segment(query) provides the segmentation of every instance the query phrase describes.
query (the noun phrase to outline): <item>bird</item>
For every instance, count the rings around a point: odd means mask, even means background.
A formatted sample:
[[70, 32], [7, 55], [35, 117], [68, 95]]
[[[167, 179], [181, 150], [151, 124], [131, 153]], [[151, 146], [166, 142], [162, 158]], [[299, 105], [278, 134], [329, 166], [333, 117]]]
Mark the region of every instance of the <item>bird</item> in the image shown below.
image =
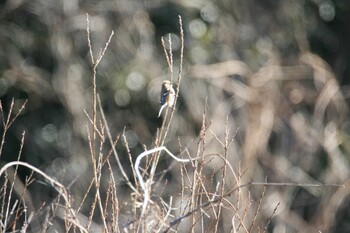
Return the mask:
[[174, 105], [175, 97], [175, 92], [172, 85], [170, 81], [167, 80], [163, 81], [161, 88], [160, 99], [160, 101], [161, 107], [158, 115], [158, 119], [160, 116], [162, 111], [166, 106], [171, 107]]

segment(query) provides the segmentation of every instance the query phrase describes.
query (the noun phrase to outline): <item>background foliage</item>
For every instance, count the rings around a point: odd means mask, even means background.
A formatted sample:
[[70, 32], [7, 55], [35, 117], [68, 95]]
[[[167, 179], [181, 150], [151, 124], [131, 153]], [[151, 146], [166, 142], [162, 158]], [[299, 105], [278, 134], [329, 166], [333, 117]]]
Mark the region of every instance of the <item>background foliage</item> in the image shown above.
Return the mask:
[[[113, 136], [124, 132], [134, 158], [143, 151], [143, 145], [151, 148], [163, 119], [158, 118], [160, 82], [170, 77], [160, 40], [161, 36], [172, 35], [176, 74], [178, 70], [180, 41], [179, 34], [178, 15], [183, 16], [185, 35], [184, 71], [178, 103], [166, 145], [174, 154], [179, 152], [179, 141], [194, 155], [199, 138], [204, 109], [207, 105], [206, 119], [212, 132], [222, 139], [224, 135], [226, 117], [231, 132], [237, 132], [228, 159], [235, 170], [246, 170], [243, 180], [282, 182], [344, 184], [345, 188], [331, 188], [269, 187], [266, 191], [266, 208], [262, 208], [261, 223], [265, 222], [278, 201], [282, 203], [268, 230], [274, 232], [349, 232], [349, 150], [349, 74], [350, 34], [349, 27], [350, 5], [345, 1], [336, 0], [274, 1], [241, 0], [199, 1], [105, 1], [48, 0], [16, 1], [10, 0], [0, 3], [0, 93], [3, 110], [8, 109], [12, 98], [16, 99], [15, 110], [28, 98], [26, 108], [7, 133], [4, 150], [1, 156], [1, 163], [16, 160], [23, 129], [26, 133], [22, 160], [32, 164], [66, 185], [71, 184], [71, 194], [78, 203], [92, 178], [86, 126], [88, 119], [83, 111], [92, 112], [92, 74], [86, 34], [86, 12], [90, 13], [90, 27], [95, 54], [103, 47], [111, 31], [116, 32], [97, 72], [97, 86]], [[29, 189], [37, 209], [56, 195], [54, 191], [39, 182], [34, 182]], [[206, 154], [221, 153], [222, 149], [213, 134], [208, 133]], [[126, 168], [131, 166], [123, 143], [118, 143], [117, 149]], [[115, 173], [121, 195], [130, 193], [116, 167]], [[222, 163], [214, 159], [207, 169], [219, 169]], [[168, 171], [167, 179], [176, 183], [177, 172]], [[23, 180], [31, 171], [20, 168], [20, 176]], [[170, 162], [162, 159], [158, 169], [165, 169]], [[259, 197], [261, 189], [251, 190], [253, 199]], [[168, 195], [177, 193], [170, 188]], [[222, 230], [228, 229], [226, 225], [222, 223]], [[125, 223], [129, 214], [125, 212]], [[131, 177], [131, 169], [127, 169]]]

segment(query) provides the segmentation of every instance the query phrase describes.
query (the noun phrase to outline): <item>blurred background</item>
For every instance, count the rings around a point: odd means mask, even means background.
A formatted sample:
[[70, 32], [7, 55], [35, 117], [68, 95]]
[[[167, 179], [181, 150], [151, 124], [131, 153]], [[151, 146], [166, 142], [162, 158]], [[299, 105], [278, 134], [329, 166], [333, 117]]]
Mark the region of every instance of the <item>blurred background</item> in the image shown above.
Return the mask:
[[[92, 177], [86, 126], [89, 122], [83, 110], [92, 115], [92, 66], [89, 58], [86, 31], [86, 13], [90, 14], [90, 31], [95, 57], [104, 45], [113, 29], [115, 33], [97, 72], [97, 86], [113, 138], [124, 130], [133, 158], [143, 151], [143, 146], [152, 147], [163, 118], [158, 118], [160, 83], [170, 77], [160, 38], [171, 34], [175, 65], [174, 76], [178, 75], [180, 43], [178, 15], [182, 15], [185, 38], [183, 77], [175, 114], [166, 145], [174, 153], [179, 153], [179, 140], [195, 156], [204, 109], [207, 104], [206, 122], [211, 122], [210, 129], [220, 139], [224, 138], [226, 118], [231, 135], [237, 132], [229, 152], [229, 160], [234, 169], [247, 170], [244, 179], [257, 181], [284, 182], [345, 184], [345, 188], [326, 187], [322, 188], [272, 187], [267, 189], [261, 220], [265, 222], [278, 200], [283, 204], [268, 228], [269, 232], [350, 232], [350, 172], [349, 168], [350, 134], [349, 114], [350, 80], [350, 2], [338, 0], [299, 0], [287, 1], [265, 0], [172, 1], [152, 0], [79, 1], [75, 0], [5, 0], [0, 3], [0, 94], [3, 109], [7, 112], [12, 98], [15, 98], [15, 112], [27, 98], [26, 108], [7, 133], [4, 150], [1, 156], [1, 164], [17, 159], [22, 131], [26, 131], [25, 143], [21, 159], [39, 168], [66, 185], [75, 180], [70, 190], [78, 204]], [[54, 191], [39, 182], [30, 186], [36, 208], [56, 195]], [[206, 153], [222, 153], [222, 148], [212, 134], [208, 133]], [[122, 140], [116, 147], [125, 167], [131, 166]], [[116, 166], [116, 174], [122, 194], [130, 192], [122, 179]], [[220, 162], [213, 160], [209, 168], [221, 167]], [[30, 173], [25, 169], [19, 169], [22, 179]], [[167, 166], [168, 161], [161, 161], [160, 168]], [[177, 173], [169, 172], [169, 179]]]

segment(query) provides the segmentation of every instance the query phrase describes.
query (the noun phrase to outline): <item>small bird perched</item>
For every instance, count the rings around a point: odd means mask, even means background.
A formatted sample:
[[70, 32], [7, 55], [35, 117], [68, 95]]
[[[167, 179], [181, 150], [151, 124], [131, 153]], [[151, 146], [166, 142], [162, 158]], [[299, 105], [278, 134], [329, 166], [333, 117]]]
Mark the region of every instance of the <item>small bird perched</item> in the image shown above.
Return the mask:
[[160, 98], [160, 102], [161, 106], [158, 117], [160, 117], [162, 111], [166, 106], [171, 107], [173, 106], [175, 99], [175, 92], [170, 81], [166, 80], [167, 81], [163, 81], [161, 89]]

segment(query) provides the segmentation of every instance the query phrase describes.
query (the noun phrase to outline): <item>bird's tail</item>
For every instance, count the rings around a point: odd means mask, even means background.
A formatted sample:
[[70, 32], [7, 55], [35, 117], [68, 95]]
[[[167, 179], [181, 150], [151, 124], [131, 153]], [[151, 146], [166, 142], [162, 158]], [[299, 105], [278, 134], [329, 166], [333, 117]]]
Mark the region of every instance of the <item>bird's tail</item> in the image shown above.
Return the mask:
[[162, 112], [164, 108], [167, 104], [163, 104], [161, 107], [157, 118], [159, 118], [161, 114], [161, 112]]

